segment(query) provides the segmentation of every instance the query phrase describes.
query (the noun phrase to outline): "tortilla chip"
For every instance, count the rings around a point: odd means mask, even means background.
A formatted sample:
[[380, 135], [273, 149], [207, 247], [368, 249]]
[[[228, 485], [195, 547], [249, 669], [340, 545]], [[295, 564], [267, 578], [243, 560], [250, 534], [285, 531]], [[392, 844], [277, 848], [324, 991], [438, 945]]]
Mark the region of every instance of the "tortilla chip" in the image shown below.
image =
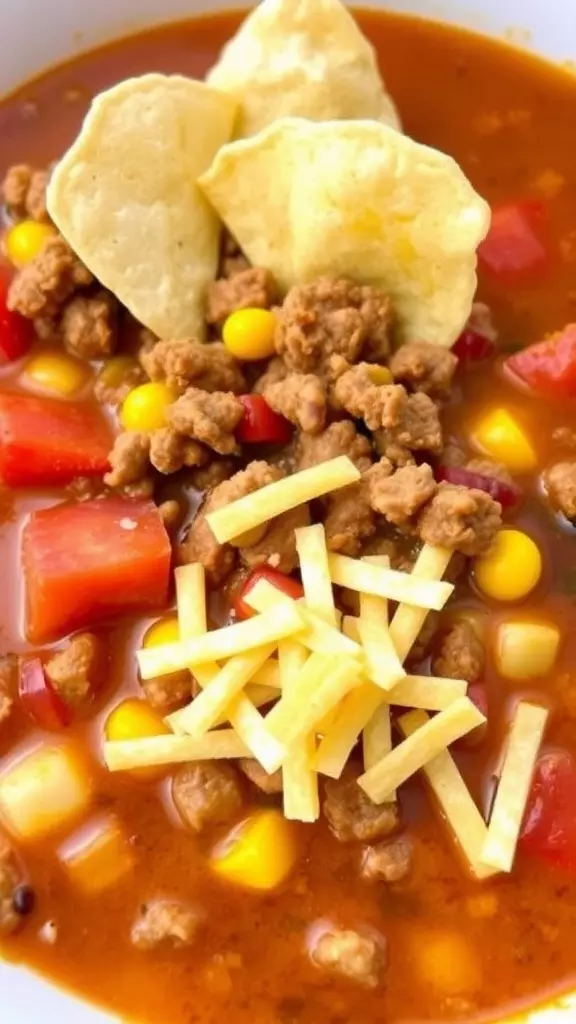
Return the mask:
[[139, 321], [161, 338], [178, 339], [204, 336], [204, 291], [217, 272], [220, 224], [195, 181], [206, 170], [221, 145], [230, 140], [237, 104], [220, 92], [189, 78], [151, 74], [125, 81], [95, 98], [78, 137], [53, 172], [48, 191], [48, 210], [66, 240], [104, 286], [110, 289]]
[[234, 136], [238, 138], [253, 135], [281, 117], [296, 116], [316, 121], [365, 118], [377, 120], [399, 129], [400, 121], [394, 103], [385, 90], [379, 71], [374, 49], [360, 31], [352, 16], [338, 0], [263, 0], [242, 24], [237, 34], [224, 49], [219, 61], [207, 76], [207, 83], [231, 94], [241, 104]]
[[385, 288], [394, 302], [402, 340], [423, 340], [449, 347], [456, 339], [467, 321], [476, 287], [476, 248], [488, 230], [491, 212], [452, 158], [416, 142], [387, 126], [370, 121], [315, 123], [300, 119], [284, 119], [254, 137], [225, 145], [199, 183], [252, 264], [270, 269], [283, 289], [321, 276], [344, 277]]

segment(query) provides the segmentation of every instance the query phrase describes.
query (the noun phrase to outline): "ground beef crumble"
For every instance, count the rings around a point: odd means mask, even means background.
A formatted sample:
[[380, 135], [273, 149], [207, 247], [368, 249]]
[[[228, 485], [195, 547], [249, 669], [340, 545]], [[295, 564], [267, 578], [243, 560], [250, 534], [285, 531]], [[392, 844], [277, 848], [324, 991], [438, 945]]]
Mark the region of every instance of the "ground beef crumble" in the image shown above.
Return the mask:
[[179, 434], [170, 427], [163, 427], [153, 432], [150, 437], [150, 448], [149, 455], [151, 464], [160, 474], [169, 475], [185, 467], [202, 467], [209, 461], [210, 455], [206, 448], [196, 441]]
[[283, 789], [283, 781], [282, 772], [281, 768], [272, 774], [268, 774], [258, 761], [252, 758], [243, 758], [238, 761], [238, 766], [245, 776], [260, 790], [267, 795], [273, 795], [281, 793]]
[[396, 802], [377, 805], [370, 800], [357, 783], [357, 777], [352, 768], [347, 768], [340, 779], [327, 781], [325, 787], [325, 797], [323, 809], [331, 830], [338, 840], [345, 842], [355, 841], [368, 842], [385, 837], [396, 831], [400, 823], [399, 807]]
[[418, 527], [421, 538], [426, 543], [456, 550], [469, 557], [482, 554], [490, 548], [501, 522], [501, 506], [484, 491], [442, 483], [439, 487], [435, 495], [426, 507], [419, 518]]
[[324, 522], [327, 546], [329, 550], [354, 557], [359, 554], [364, 544], [376, 532], [376, 516], [370, 498], [369, 492], [365, 482], [361, 481], [340, 490], [325, 500], [325, 513]]
[[221, 324], [235, 311], [248, 308], [270, 309], [278, 297], [278, 290], [272, 274], [265, 269], [252, 267], [242, 269], [224, 278], [219, 279], [209, 286], [206, 319], [209, 324]]
[[266, 384], [261, 391], [270, 407], [307, 433], [317, 434], [322, 431], [325, 425], [327, 408], [327, 397], [325, 384], [316, 374], [305, 374], [289, 373], [282, 380]]
[[449, 629], [441, 635], [437, 651], [432, 661], [432, 669], [435, 675], [448, 678], [463, 679], [470, 683], [476, 682], [483, 674], [485, 659], [484, 645], [472, 624], [464, 618], [453, 623]]
[[410, 839], [404, 836], [400, 836], [388, 841], [364, 848], [361, 861], [361, 876], [368, 881], [383, 881], [389, 883], [399, 882], [409, 874], [411, 868], [413, 856], [413, 845]]
[[395, 470], [389, 461], [383, 458], [369, 470], [366, 476], [372, 507], [392, 524], [402, 527], [408, 523], [433, 496], [436, 490], [436, 484], [431, 467], [425, 463], [419, 466], [413, 465], [406, 465]]
[[414, 391], [420, 391], [434, 398], [444, 398], [449, 395], [458, 360], [456, 356], [448, 349], [425, 342], [410, 342], [398, 348], [390, 360], [389, 368], [394, 378]]
[[50, 220], [46, 205], [46, 188], [48, 180], [48, 171], [36, 169], [26, 164], [21, 164], [10, 167], [4, 179], [1, 189], [3, 201], [12, 216], [19, 219], [28, 217], [36, 221], [45, 222]]
[[116, 488], [139, 481], [146, 476], [149, 470], [150, 436], [144, 433], [133, 431], [125, 431], [117, 436], [108, 457], [110, 466], [110, 471], [104, 475], [104, 483], [108, 486]]
[[48, 317], [57, 315], [65, 303], [77, 289], [86, 287], [94, 281], [92, 275], [76, 256], [62, 237], [56, 236], [49, 239], [36, 257], [16, 273], [9, 286], [7, 300], [8, 309], [17, 311], [27, 318]]
[[163, 381], [180, 390], [192, 385], [205, 391], [230, 391], [237, 395], [246, 392], [247, 386], [242, 370], [237, 362], [220, 342], [204, 344], [194, 340], [159, 341], [154, 344], [145, 344], [140, 351], [140, 360], [143, 368], [152, 381]]
[[442, 431], [438, 409], [430, 397], [422, 393], [408, 395], [402, 386], [394, 386], [394, 400], [387, 408], [387, 422], [373, 435], [377, 451], [398, 465], [404, 465], [412, 461], [414, 452], [425, 452], [433, 454], [440, 454], [443, 442]]
[[556, 509], [570, 521], [576, 520], [576, 462], [565, 461], [557, 463], [548, 469], [545, 475], [545, 483], [548, 495], [555, 509]]
[[223, 762], [205, 761], [198, 761], [180, 767], [174, 776], [172, 786], [172, 795], [177, 808], [183, 820], [193, 831], [198, 833], [209, 827], [225, 823], [240, 810], [242, 799], [237, 773], [231, 765]]
[[87, 699], [102, 680], [105, 663], [105, 647], [102, 640], [94, 634], [87, 632], [72, 637], [64, 650], [53, 655], [45, 665], [45, 672], [56, 691], [67, 704], [73, 707], [77, 706]]
[[156, 949], [161, 946], [168, 946], [176, 950], [190, 945], [196, 937], [201, 918], [197, 910], [190, 906], [175, 900], [155, 900], [142, 906], [132, 926], [130, 935], [132, 944], [138, 949], [147, 951]]
[[221, 455], [237, 454], [240, 450], [234, 432], [244, 413], [244, 407], [238, 398], [231, 392], [209, 392], [195, 388], [189, 388], [168, 410], [168, 422], [177, 433], [201, 442]]
[[309, 468], [317, 465], [341, 455], [347, 455], [362, 473], [372, 465], [373, 451], [370, 442], [364, 435], [360, 434], [353, 423], [349, 420], [343, 420], [333, 423], [318, 435], [301, 434], [296, 447], [295, 460], [297, 470]]
[[64, 308], [60, 325], [61, 334], [64, 346], [69, 353], [81, 359], [88, 360], [102, 359], [113, 354], [116, 349], [118, 338], [117, 324], [118, 316], [118, 308], [116, 300], [111, 293], [102, 290], [91, 296], [76, 296]]
[[379, 984], [385, 965], [385, 958], [383, 946], [377, 942], [375, 938], [369, 935], [363, 935], [352, 930], [340, 930], [332, 928], [317, 938], [311, 951], [311, 959], [317, 966], [324, 968], [349, 980], [370, 988], [375, 988]]
[[242, 561], [248, 568], [255, 568], [262, 565], [268, 565], [285, 573], [291, 573], [298, 567], [298, 557], [294, 530], [310, 525], [310, 515], [308, 506], [304, 504], [284, 513], [270, 522], [262, 538], [252, 545], [239, 547], [239, 553]]

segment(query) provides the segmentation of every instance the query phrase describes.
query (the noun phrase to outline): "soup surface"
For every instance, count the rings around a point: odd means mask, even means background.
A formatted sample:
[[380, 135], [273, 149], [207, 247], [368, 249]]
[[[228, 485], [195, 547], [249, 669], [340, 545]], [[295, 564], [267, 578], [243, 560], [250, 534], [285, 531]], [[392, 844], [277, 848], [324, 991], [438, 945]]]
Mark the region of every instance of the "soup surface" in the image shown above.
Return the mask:
[[[198, 835], [184, 825], [173, 799], [170, 769], [153, 777], [107, 772], [101, 760], [102, 731], [109, 714], [124, 698], [143, 696], [134, 655], [148, 627], [167, 610], [150, 608], [146, 616], [112, 618], [93, 627], [109, 659], [89, 702], [80, 704], [66, 730], [66, 741], [89, 757], [93, 794], [87, 817], [113, 815], [129, 838], [131, 868], [118, 882], [94, 894], [62, 866], [67, 830], [22, 845], [20, 852], [32, 892], [22, 927], [1, 942], [4, 957], [25, 963], [116, 1013], [154, 1024], [209, 1024], [226, 1019], [232, 1024], [321, 1024], [490, 1019], [576, 987], [576, 842], [561, 864], [522, 841], [512, 872], [480, 883], [469, 876], [418, 775], [399, 790], [403, 832], [410, 847], [410, 869], [395, 881], [368, 881], [360, 867], [366, 843], [338, 841], [324, 815], [314, 825], [294, 824], [295, 868], [276, 890], [255, 893], [222, 879], [211, 868], [210, 853], [230, 822]], [[576, 114], [576, 84], [572, 78], [525, 55], [454, 28], [383, 13], [359, 13], [359, 23], [378, 51], [387, 86], [399, 108], [407, 134], [454, 156], [477, 190], [494, 208], [526, 201], [546, 256], [534, 279], [492, 273], [481, 263], [479, 299], [488, 305], [499, 337], [486, 359], [460, 363], [442, 413], [445, 446], [450, 439], [464, 453], [460, 465], [479, 455], [472, 442], [478, 420], [497, 407], [511, 411], [536, 454], [533, 468], [512, 473], [516, 502], [503, 510], [505, 522], [533, 538], [542, 557], [542, 576], [528, 595], [505, 603], [480, 590], [469, 563], [458, 576], [455, 593], [430, 644], [412, 663], [412, 671], [467, 678], [487, 700], [489, 728], [478, 744], [456, 746], [453, 756], [480, 810], [488, 813], [509, 716], [520, 696], [551, 709], [543, 750], [576, 756], [576, 624], [573, 526], [558, 509], [570, 502], [542, 482], [548, 467], [573, 460], [576, 431], [573, 401], [563, 392], [541, 394], [518, 384], [502, 366], [505, 358], [573, 320], [576, 303], [576, 155], [567, 128]], [[120, 80], [154, 70], [202, 77], [241, 20], [236, 13], [168, 26], [115, 43], [47, 73], [0, 103], [1, 171], [25, 163], [41, 169], [58, 159], [75, 137], [92, 96]], [[20, 537], [28, 514], [70, 498], [69, 488], [14, 486], [3, 491], [0, 555], [5, 580], [0, 595], [0, 654], [26, 656], [50, 646], [24, 640]], [[532, 678], [505, 679], [497, 653], [501, 625], [512, 618], [558, 626], [562, 640], [551, 670]], [[203, 922], [197, 941], [182, 948], [139, 949], [129, 938], [139, 909], [162, 897], [196, 908]], [[327, 926], [376, 938], [376, 946], [386, 945], [386, 970], [378, 984], [355, 962], [346, 978], [314, 961], [315, 936]], [[0, 730], [0, 752], [6, 769], [17, 755], [53, 738], [18, 698]], [[476, 650], [478, 664], [457, 663], [440, 648], [462, 608], [473, 617], [466, 648]], [[175, 498], [191, 513], [200, 495], [186, 470], [157, 491], [156, 500]], [[246, 781], [238, 821], [256, 808], [275, 807], [279, 800]], [[30, 393], [18, 361], [0, 369], [2, 391]], [[234, 589], [230, 582], [211, 599], [215, 621], [224, 621]], [[93, 376], [78, 399], [94, 412]], [[566, 808], [576, 793], [571, 774], [561, 796]], [[81, 555], [85, 541], [81, 532], [69, 540]], [[135, 328], [123, 320], [127, 347]], [[447, 447], [433, 462], [448, 465]], [[522, 575], [522, 564], [511, 564], [508, 574]]]

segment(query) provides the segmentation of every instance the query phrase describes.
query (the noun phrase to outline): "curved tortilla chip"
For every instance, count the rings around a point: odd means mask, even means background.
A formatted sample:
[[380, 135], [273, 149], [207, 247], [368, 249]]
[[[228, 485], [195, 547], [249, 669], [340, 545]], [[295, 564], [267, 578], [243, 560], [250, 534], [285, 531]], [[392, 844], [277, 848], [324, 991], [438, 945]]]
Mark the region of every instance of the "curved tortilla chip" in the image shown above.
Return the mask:
[[206, 170], [220, 146], [231, 138], [236, 105], [231, 98], [196, 81], [178, 76], [151, 74], [125, 81], [95, 98], [78, 137], [55, 169], [48, 190], [48, 211], [63, 235], [96, 277], [120, 299], [136, 318], [161, 338], [203, 337], [205, 288], [217, 271], [220, 223], [196, 184], [197, 177]]
[[199, 183], [252, 264], [270, 269], [283, 289], [319, 276], [346, 277], [387, 290], [393, 300], [402, 337], [448, 346], [454, 342], [467, 320], [476, 287], [476, 248], [488, 230], [491, 211], [450, 156], [417, 143], [387, 126], [371, 121], [313, 123], [302, 119], [284, 119], [254, 137], [225, 145]]
[[218, 62], [207, 76], [207, 83], [232, 94], [241, 104], [234, 137], [245, 137], [255, 133], [281, 117], [296, 116], [316, 121], [365, 118], [374, 119], [400, 129], [398, 113], [382, 82], [374, 50], [340, 0], [263, 0], [242, 24], [237, 34], [224, 49]]

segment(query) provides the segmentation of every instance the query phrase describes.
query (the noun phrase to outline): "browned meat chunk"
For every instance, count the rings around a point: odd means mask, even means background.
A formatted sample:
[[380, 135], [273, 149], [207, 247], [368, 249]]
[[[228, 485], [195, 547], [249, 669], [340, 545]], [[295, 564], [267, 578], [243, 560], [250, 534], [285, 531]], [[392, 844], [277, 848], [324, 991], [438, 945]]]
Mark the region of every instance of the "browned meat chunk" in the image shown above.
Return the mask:
[[471, 623], [463, 619], [454, 623], [451, 627], [441, 638], [438, 653], [433, 659], [432, 666], [435, 675], [456, 679], [463, 679], [470, 683], [476, 682], [483, 674], [485, 658], [484, 646]]
[[278, 357], [274, 357], [267, 363], [265, 372], [257, 379], [253, 387], [253, 391], [257, 393], [263, 394], [269, 386], [276, 384], [282, 381], [287, 377], [288, 373], [287, 367], [282, 359]]
[[405, 534], [393, 531], [382, 536], [378, 536], [364, 546], [362, 552], [362, 556], [375, 556], [386, 555], [390, 560], [391, 568], [405, 572], [411, 572], [417, 556], [412, 538]]
[[482, 458], [474, 458], [469, 460], [465, 464], [465, 468], [469, 471], [484, 476], [493, 478], [514, 487], [513, 478], [505, 466], [490, 459]]
[[434, 398], [442, 398], [449, 395], [458, 360], [456, 356], [448, 349], [425, 342], [409, 342], [398, 349], [393, 355], [389, 364], [393, 377], [413, 390], [422, 392]]
[[142, 906], [131, 928], [131, 942], [137, 948], [145, 951], [154, 950], [161, 946], [177, 949], [191, 945], [196, 937], [201, 918], [197, 910], [186, 904], [173, 900], [156, 900]]
[[76, 635], [69, 640], [66, 648], [52, 656], [45, 666], [46, 674], [57, 692], [65, 702], [71, 706], [77, 706], [87, 699], [102, 680], [105, 663], [105, 649], [102, 640], [94, 634], [88, 632]]
[[[14, 850], [5, 836], [0, 832], [0, 936], [10, 935], [21, 925], [23, 916], [31, 911], [33, 903], [33, 893], [28, 887], [23, 885], [23, 873]], [[30, 899], [21, 899], [30, 893]]]
[[146, 680], [141, 680], [140, 684], [149, 703], [154, 707], [165, 711], [177, 708], [190, 699], [192, 695], [192, 676], [187, 670], [171, 673]]
[[146, 434], [134, 431], [125, 431], [117, 436], [109, 455], [110, 470], [104, 477], [104, 482], [111, 487], [119, 487], [139, 481], [146, 476], [149, 471], [150, 436]]
[[209, 455], [206, 449], [196, 441], [183, 437], [170, 427], [164, 427], [154, 431], [150, 438], [150, 447], [149, 456], [152, 466], [159, 472], [166, 475], [176, 472], [185, 467], [193, 467], [202, 466], [209, 460]]
[[357, 285], [350, 281], [322, 278], [311, 284], [294, 286], [287, 295], [280, 311], [276, 339], [276, 350], [291, 371], [306, 373], [318, 370], [334, 355], [342, 356], [348, 363], [354, 363], [363, 356], [366, 360], [380, 362], [386, 360], [390, 350], [391, 314], [390, 301], [384, 293], [375, 288]]
[[238, 452], [239, 448], [234, 432], [244, 413], [244, 406], [232, 392], [209, 392], [190, 387], [168, 410], [168, 422], [180, 434], [202, 442], [220, 454], [232, 454]]
[[102, 290], [92, 296], [76, 296], [65, 306], [61, 322], [61, 332], [64, 346], [69, 353], [81, 359], [90, 360], [100, 359], [113, 354], [117, 345], [117, 305], [114, 295]]
[[398, 805], [394, 802], [377, 805], [369, 799], [357, 783], [357, 775], [348, 769], [339, 780], [330, 780], [326, 782], [323, 809], [331, 829], [338, 840], [342, 842], [358, 841], [369, 842], [391, 835], [399, 826], [400, 820]]
[[365, 849], [362, 856], [361, 869], [362, 876], [369, 881], [381, 881], [392, 883], [403, 880], [408, 874], [411, 868], [413, 853], [413, 847], [410, 839], [400, 836], [388, 842], [380, 843]]
[[242, 801], [238, 777], [231, 765], [209, 761], [199, 761], [182, 766], [175, 774], [172, 785], [172, 795], [177, 808], [184, 822], [194, 831], [199, 833], [207, 828], [225, 823], [239, 811]]
[[211, 461], [206, 466], [195, 471], [191, 476], [191, 481], [194, 488], [201, 492], [212, 490], [225, 481], [230, 479], [234, 475], [238, 468], [237, 463], [232, 459], [226, 459], [222, 458]]
[[419, 518], [418, 527], [421, 538], [426, 543], [457, 550], [468, 557], [481, 554], [488, 550], [501, 524], [501, 506], [483, 491], [441, 483], [436, 493]]
[[311, 951], [311, 959], [317, 966], [324, 968], [349, 980], [370, 988], [375, 988], [379, 983], [385, 967], [385, 958], [384, 949], [372, 936], [360, 934], [354, 931], [331, 929], [318, 937]]
[[547, 472], [545, 478], [548, 495], [554, 507], [570, 520], [576, 519], [576, 462], [566, 462], [555, 463]]
[[11, 281], [8, 292], [7, 304], [9, 309], [17, 311], [27, 318], [48, 317], [56, 315], [64, 304], [77, 289], [91, 284], [93, 280], [92, 274], [77, 258], [63, 238], [57, 236], [48, 240], [37, 257], [23, 267]]
[[251, 568], [255, 568], [262, 565], [269, 565], [285, 573], [291, 573], [298, 565], [298, 558], [295, 539], [295, 529], [310, 525], [310, 517], [308, 505], [300, 505], [271, 521], [263, 537], [254, 544], [240, 548], [240, 556], [245, 565]]
[[270, 272], [261, 268], [249, 268], [240, 270], [230, 276], [218, 280], [209, 286], [206, 318], [208, 323], [215, 324], [222, 324], [230, 314], [240, 309], [253, 308], [270, 309], [278, 297], [277, 286]]
[[283, 471], [263, 461], [257, 461], [249, 464], [246, 469], [217, 485], [209, 495], [203, 508], [193, 523], [187, 537], [178, 550], [180, 563], [199, 562], [204, 565], [210, 585], [217, 587], [234, 567], [237, 552], [228, 544], [221, 545], [214, 536], [206, 520], [206, 514], [224, 506], [274, 481], [283, 478]]
[[204, 344], [193, 340], [159, 341], [153, 345], [145, 344], [140, 351], [140, 361], [145, 371], [152, 381], [165, 381], [170, 385], [183, 390], [191, 384], [205, 391], [230, 391], [236, 394], [245, 393], [247, 385], [239, 365], [221, 343]]
[[431, 499], [436, 490], [436, 484], [431, 467], [427, 464], [405, 466], [394, 470], [390, 462], [384, 458], [369, 470], [366, 475], [372, 507], [394, 525], [403, 526]]
[[302, 434], [299, 439], [296, 455], [296, 464], [298, 469], [306, 469], [324, 462], [341, 455], [347, 455], [361, 472], [367, 471], [372, 463], [372, 447], [368, 439], [359, 433], [353, 423], [347, 419], [331, 424], [328, 428], [318, 435], [312, 435]]
[[326, 540], [329, 550], [342, 553], [353, 557], [359, 554], [364, 543], [374, 534], [376, 527], [376, 517], [370, 502], [369, 492], [365, 483], [363, 481], [341, 489], [326, 498], [324, 523], [326, 534]]
[[268, 774], [256, 759], [248, 758], [244, 758], [239, 760], [238, 765], [240, 769], [255, 786], [264, 793], [268, 795], [272, 795], [281, 793], [283, 789], [282, 769], [279, 769], [272, 774]]
[[343, 372], [336, 380], [331, 393], [332, 400], [336, 407], [345, 410], [353, 417], [364, 420], [372, 431], [384, 426], [393, 425], [398, 404], [402, 397], [403, 389], [392, 385], [383, 385], [375, 383], [372, 377], [372, 369], [368, 363], [361, 363]]
[[294, 373], [286, 376], [283, 380], [265, 386], [262, 393], [272, 409], [296, 425], [304, 432], [318, 434], [325, 427], [327, 399], [325, 385], [319, 377], [313, 374], [298, 374]]
[[28, 217], [37, 221], [48, 221], [49, 217], [46, 206], [46, 188], [48, 177], [47, 171], [34, 169], [29, 165], [20, 164], [10, 167], [2, 184], [2, 194], [5, 205], [13, 216], [20, 218]]
[[421, 661], [428, 655], [429, 650], [438, 630], [440, 621], [440, 617], [437, 611], [432, 610], [428, 611], [423, 625], [415, 641], [410, 650], [408, 657], [409, 662], [413, 663]]
[[402, 386], [389, 389], [395, 393], [386, 410], [387, 422], [383, 424], [383, 429], [376, 431], [374, 438], [378, 452], [400, 466], [412, 461], [412, 453], [416, 451], [424, 451], [436, 454], [441, 453], [443, 440], [438, 408], [427, 395], [420, 393], [408, 396]]
[[17, 683], [17, 673], [18, 663], [16, 658], [11, 656], [0, 656], [0, 724], [7, 720], [10, 715], [13, 706], [15, 690]]

